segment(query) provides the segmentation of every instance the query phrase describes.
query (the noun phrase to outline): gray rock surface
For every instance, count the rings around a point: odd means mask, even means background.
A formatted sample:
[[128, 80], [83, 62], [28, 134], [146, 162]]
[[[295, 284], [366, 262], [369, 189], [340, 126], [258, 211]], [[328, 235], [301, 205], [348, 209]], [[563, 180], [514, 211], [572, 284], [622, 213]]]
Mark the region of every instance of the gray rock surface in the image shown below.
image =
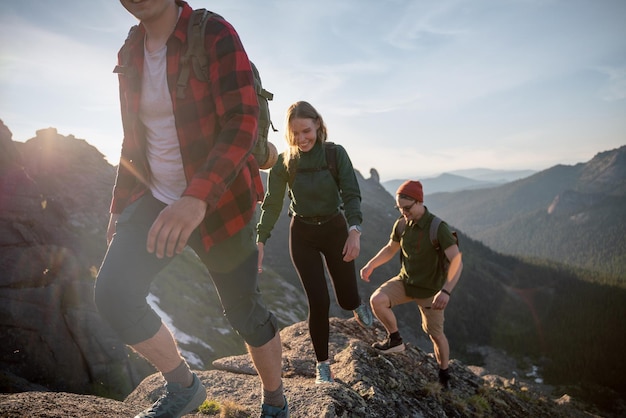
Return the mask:
[[[282, 330], [284, 386], [292, 417], [521, 417], [590, 417], [594, 415], [584, 411], [567, 396], [553, 399], [523, 384], [505, 378], [491, 379], [480, 377], [460, 362], [453, 361], [451, 367], [453, 378], [451, 389], [443, 392], [436, 381], [436, 363], [432, 355], [410, 345], [405, 352], [382, 356], [369, 345], [383, 336], [384, 331], [378, 322], [371, 330], [364, 330], [352, 319], [347, 320], [332, 318], [330, 351], [336, 383], [321, 385], [314, 384], [314, 357], [306, 323], [300, 322]], [[147, 407], [163, 393], [163, 381], [160, 375], [154, 374], [147, 377], [123, 402], [89, 396], [64, 393], [34, 392], [0, 396], [0, 414], [4, 417], [39, 416], [54, 417], [115, 417], [130, 416]], [[246, 417], [258, 414], [260, 403], [260, 382], [254, 372], [248, 355], [241, 355], [214, 361], [215, 370], [196, 372], [207, 388], [208, 400], [216, 401], [222, 407], [221, 416]], [[207, 416], [200, 413], [187, 416]]]

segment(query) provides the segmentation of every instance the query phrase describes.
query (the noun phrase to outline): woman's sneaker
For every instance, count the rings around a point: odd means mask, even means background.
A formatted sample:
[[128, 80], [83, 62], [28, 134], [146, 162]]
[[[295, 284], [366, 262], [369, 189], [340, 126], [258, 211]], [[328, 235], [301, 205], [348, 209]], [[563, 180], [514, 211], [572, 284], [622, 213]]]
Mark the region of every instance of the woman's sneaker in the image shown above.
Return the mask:
[[189, 388], [185, 388], [181, 385], [176, 383], [168, 383], [165, 385], [166, 389], [166, 393], [162, 396], [148, 409], [135, 416], [135, 418], [153, 418], [170, 417], [177, 418], [189, 413], [196, 409], [203, 403], [207, 396], [205, 387], [200, 381], [195, 373], [192, 373], [193, 377], [193, 383]]
[[318, 362], [316, 366], [316, 377], [315, 384], [333, 383], [334, 381], [331, 371], [329, 362]]
[[371, 310], [368, 304], [361, 303], [353, 312], [355, 318], [359, 324], [365, 328], [370, 327], [373, 323], [373, 315]]
[[402, 339], [396, 340], [391, 340], [389, 337], [382, 342], [377, 342], [371, 345], [372, 347], [381, 352], [385, 354], [397, 352], [401, 352], [405, 350], [405, 346]]

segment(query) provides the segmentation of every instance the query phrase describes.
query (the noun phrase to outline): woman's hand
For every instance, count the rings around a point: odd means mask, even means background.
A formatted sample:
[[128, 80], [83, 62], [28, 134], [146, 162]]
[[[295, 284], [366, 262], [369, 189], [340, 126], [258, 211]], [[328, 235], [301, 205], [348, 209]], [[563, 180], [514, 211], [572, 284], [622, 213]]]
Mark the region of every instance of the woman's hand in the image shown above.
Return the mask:
[[342, 252], [344, 261], [349, 262], [355, 260], [358, 256], [360, 252], [360, 232], [355, 230], [351, 230], [348, 235], [347, 239]]

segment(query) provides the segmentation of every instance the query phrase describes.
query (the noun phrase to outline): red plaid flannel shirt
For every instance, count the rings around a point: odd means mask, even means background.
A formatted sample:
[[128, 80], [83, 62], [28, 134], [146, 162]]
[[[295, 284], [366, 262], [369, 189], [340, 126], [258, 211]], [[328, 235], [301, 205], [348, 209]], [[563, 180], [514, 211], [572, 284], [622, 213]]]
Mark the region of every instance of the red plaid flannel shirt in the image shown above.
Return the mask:
[[[200, 228], [205, 248], [232, 236], [251, 220], [257, 203], [263, 196], [263, 188], [258, 165], [250, 152], [256, 140], [257, 130], [258, 106], [250, 63], [237, 33], [229, 23], [219, 17], [210, 17], [204, 39], [209, 61], [209, 83], [200, 82], [191, 71], [185, 99], [176, 98], [176, 85], [178, 77], [180, 57], [186, 46], [187, 30], [192, 9], [185, 1], [176, 1], [183, 9], [173, 33], [167, 41], [167, 80], [171, 96], [187, 186], [183, 195], [196, 197], [208, 203], [205, 219]], [[119, 213], [148, 190], [150, 171], [146, 157], [146, 144], [145, 129], [138, 117], [144, 56], [144, 29], [141, 24], [127, 42], [130, 63], [123, 67], [122, 49], [118, 55], [119, 88], [124, 136], [119, 166], [110, 209], [112, 213]]]

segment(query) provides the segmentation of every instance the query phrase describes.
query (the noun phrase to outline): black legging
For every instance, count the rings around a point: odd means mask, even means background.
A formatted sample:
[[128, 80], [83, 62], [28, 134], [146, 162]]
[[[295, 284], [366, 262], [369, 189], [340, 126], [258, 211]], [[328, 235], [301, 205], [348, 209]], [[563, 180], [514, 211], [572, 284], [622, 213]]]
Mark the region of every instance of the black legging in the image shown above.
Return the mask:
[[355, 265], [354, 261], [348, 262], [343, 261], [342, 251], [348, 236], [347, 224], [343, 215], [339, 213], [336, 217], [321, 225], [308, 224], [294, 217], [291, 221], [290, 230], [290, 252], [293, 264], [299, 276], [307, 296], [309, 307], [309, 331], [318, 362], [328, 360], [329, 324], [329, 317], [330, 299], [324, 269], [323, 255], [334, 288], [336, 299], [341, 308], [352, 311], [360, 305], [360, 297], [358, 292]]

